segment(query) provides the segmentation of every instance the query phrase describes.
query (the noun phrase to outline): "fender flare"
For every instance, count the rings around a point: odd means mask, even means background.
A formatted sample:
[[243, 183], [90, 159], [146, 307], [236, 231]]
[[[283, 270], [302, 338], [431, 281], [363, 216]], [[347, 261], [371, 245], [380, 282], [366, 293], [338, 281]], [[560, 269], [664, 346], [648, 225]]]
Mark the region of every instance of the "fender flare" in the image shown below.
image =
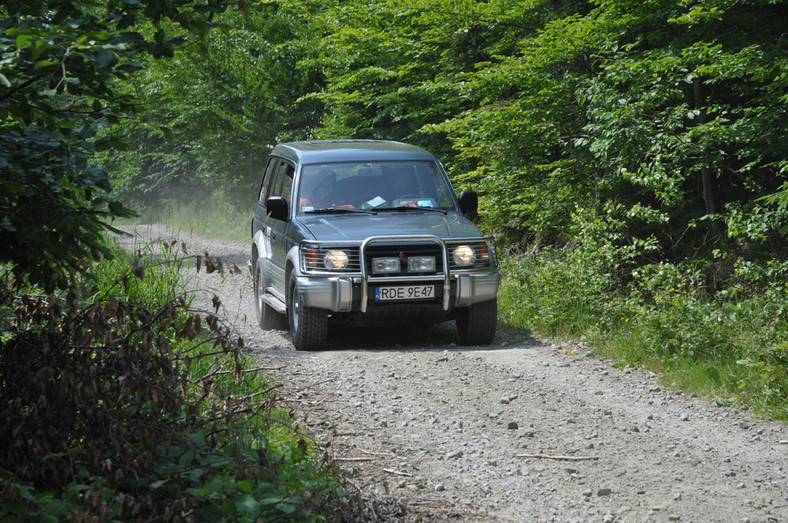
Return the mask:
[[[270, 245], [266, 240], [265, 236], [262, 230], [258, 230], [252, 237], [252, 251], [251, 255], [252, 271], [256, 270], [258, 260], [265, 257], [270, 257]], [[255, 258], [255, 251], [257, 255]]]

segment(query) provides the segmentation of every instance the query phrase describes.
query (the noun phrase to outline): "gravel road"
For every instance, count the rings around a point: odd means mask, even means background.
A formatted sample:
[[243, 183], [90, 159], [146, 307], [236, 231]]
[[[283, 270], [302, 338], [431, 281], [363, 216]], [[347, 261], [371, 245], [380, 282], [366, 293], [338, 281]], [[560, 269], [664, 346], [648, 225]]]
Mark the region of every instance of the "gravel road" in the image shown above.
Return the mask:
[[214, 293], [221, 298], [221, 309], [245, 340], [246, 347], [262, 365], [279, 368], [272, 377], [283, 384], [282, 397], [294, 405], [298, 416], [337, 463], [348, 472], [350, 489], [359, 488], [371, 500], [365, 518], [416, 522], [450, 518], [466, 521], [565, 521], [618, 522], [661, 521], [788, 522], [788, 426], [783, 422], [758, 419], [746, 410], [727, 407], [667, 388], [653, 373], [593, 357], [589, 348], [534, 339], [517, 331], [502, 329], [489, 347], [458, 347], [453, 323], [426, 328], [362, 329], [329, 332], [329, 348], [319, 352], [296, 352], [284, 331], [261, 332], [254, 319], [253, 291], [246, 265], [250, 250], [248, 244], [206, 239], [161, 227], [138, 227], [134, 238], [123, 240], [130, 249], [155, 239], [184, 244], [189, 254], [208, 252], [223, 259], [225, 269], [237, 264], [242, 274], [192, 273], [189, 284], [198, 290], [198, 300], [209, 310]]

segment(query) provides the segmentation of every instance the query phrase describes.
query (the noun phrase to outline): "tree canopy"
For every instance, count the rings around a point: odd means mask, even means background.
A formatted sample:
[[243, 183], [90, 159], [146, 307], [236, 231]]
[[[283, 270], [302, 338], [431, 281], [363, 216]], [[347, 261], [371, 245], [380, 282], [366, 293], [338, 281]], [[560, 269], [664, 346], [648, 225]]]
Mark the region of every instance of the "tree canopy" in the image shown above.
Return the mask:
[[[783, 0], [714, 1], [693, 5], [665, 0], [634, 2], [627, 0], [492, 0], [488, 2], [435, 0], [261, 1], [220, 13], [222, 6], [184, 2], [111, 2], [101, 7], [86, 0], [31, 8], [20, 2], [4, 6], [2, 84], [4, 154], [0, 156], [4, 188], [2, 229], [5, 261], [30, 262], [8, 252], [36, 252], [35, 239], [70, 227], [81, 234], [94, 234], [99, 218], [126, 212], [117, 199], [136, 206], [158, 198], [190, 198], [194, 189], [207, 188], [230, 194], [241, 210], [251, 203], [266, 154], [276, 142], [295, 139], [347, 137], [397, 139], [424, 146], [440, 156], [458, 187], [479, 189], [485, 225], [509, 246], [599, 243], [637, 251], [641, 263], [682, 260], [688, 257], [766, 259], [785, 255], [788, 75], [787, 13]], [[54, 216], [24, 233], [30, 216]], [[93, 153], [103, 151], [102, 170], [90, 164]], [[25, 199], [45, 205], [50, 212], [17, 203]], [[128, 152], [118, 151], [120, 135], [128, 142]], [[83, 202], [53, 212], [61, 202]], [[75, 245], [89, 245], [92, 239], [78, 236]]]
[[123, 141], [107, 130], [135, 113], [139, 102], [118, 84], [139, 70], [142, 55], [157, 57], [172, 56], [174, 48], [186, 40], [180, 33], [189, 32], [202, 38], [209, 30], [213, 16], [225, 9], [221, 1], [206, 4], [185, 0], [153, 0], [95, 2], [91, 0], [21, 1], [9, 0], [0, 7], [0, 183], [0, 261], [12, 263], [14, 273], [48, 289], [67, 284], [68, 274], [83, 257], [96, 256], [101, 248], [100, 234], [111, 218], [134, 214], [112, 195], [109, 173], [94, 162], [95, 153], [123, 147]]

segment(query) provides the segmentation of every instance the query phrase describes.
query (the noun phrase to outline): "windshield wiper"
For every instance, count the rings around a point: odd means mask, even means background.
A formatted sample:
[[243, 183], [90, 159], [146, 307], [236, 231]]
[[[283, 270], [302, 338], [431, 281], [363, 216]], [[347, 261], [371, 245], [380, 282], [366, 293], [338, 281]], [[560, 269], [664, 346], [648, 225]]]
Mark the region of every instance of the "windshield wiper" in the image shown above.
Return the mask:
[[302, 211], [306, 214], [341, 214], [350, 213], [373, 214], [377, 214], [375, 210], [364, 209], [348, 208], [326, 207], [328, 208], [320, 208]]
[[423, 207], [401, 206], [394, 207], [378, 208], [377, 207], [376, 211], [396, 211], [400, 212], [413, 211], [419, 211], [438, 212], [444, 214], [448, 214], [448, 211], [444, 209], [432, 207]]

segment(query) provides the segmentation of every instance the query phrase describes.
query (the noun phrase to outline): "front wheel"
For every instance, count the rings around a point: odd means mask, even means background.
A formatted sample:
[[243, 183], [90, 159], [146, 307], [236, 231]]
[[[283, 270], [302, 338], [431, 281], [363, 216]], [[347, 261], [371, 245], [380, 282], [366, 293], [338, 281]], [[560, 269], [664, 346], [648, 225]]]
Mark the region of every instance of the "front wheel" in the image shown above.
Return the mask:
[[295, 273], [291, 273], [289, 280], [287, 298], [287, 311], [292, 341], [296, 350], [315, 350], [321, 348], [325, 343], [327, 337], [328, 315], [325, 310], [305, 306], [298, 292]]
[[285, 316], [279, 313], [264, 301], [265, 289], [265, 282], [260, 261], [255, 267], [254, 278], [255, 302], [256, 308], [256, 314], [259, 326], [263, 330], [285, 330], [287, 327]]
[[461, 343], [465, 345], [489, 345], [493, 340], [495, 335], [497, 324], [497, 299], [493, 299], [471, 305], [467, 307], [463, 307], [457, 310], [456, 324]]

